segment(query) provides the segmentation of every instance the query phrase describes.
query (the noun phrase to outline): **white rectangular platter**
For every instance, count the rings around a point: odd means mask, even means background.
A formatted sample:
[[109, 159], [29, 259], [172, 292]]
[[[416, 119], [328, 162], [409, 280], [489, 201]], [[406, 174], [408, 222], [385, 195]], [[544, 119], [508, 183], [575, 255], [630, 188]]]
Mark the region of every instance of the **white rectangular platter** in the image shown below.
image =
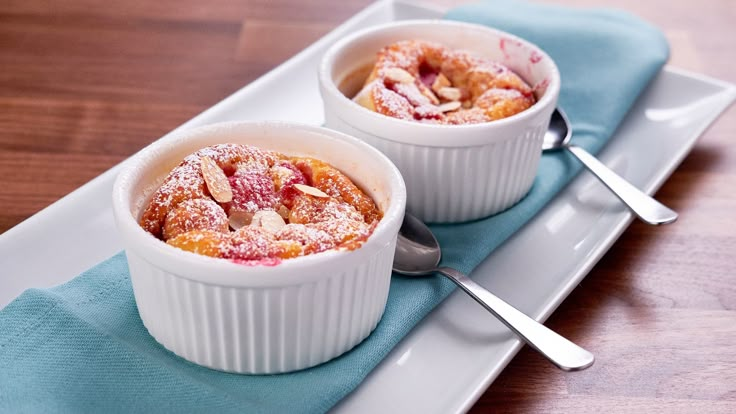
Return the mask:
[[[460, 292], [455, 292], [415, 328], [387, 357], [356, 390], [333, 409], [337, 412], [363, 413], [392, 412], [456, 413], [466, 411], [505, 367], [522, 345], [501, 323]], [[606, 252], [632, 219], [632, 215], [590, 174], [582, 173], [526, 226], [483, 262], [471, 275], [477, 281], [537, 320], [545, 320]], [[122, 249], [113, 221], [111, 209], [111, 189], [118, 165], [0, 236], [0, 308], [27, 288], [53, 286], [66, 281]], [[637, 103], [600, 156], [603, 162], [640, 188], [653, 194], [688, 153], [701, 133], [736, 98], [736, 88], [730, 84], [667, 67], [663, 70]], [[227, 120], [286, 120], [318, 125], [323, 123], [322, 107], [317, 85], [316, 68], [323, 52], [331, 43], [353, 30], [393, 20], [441, 17], [443, 11], [400, 2], [382, 1], [375, 3], [296, 56], [181, 126], [185, 128]], [[526, 260], [526, 253], [534, 251], [538, 260]], [[38, 251], [44, 252], [45, 260], [37, 260]]]

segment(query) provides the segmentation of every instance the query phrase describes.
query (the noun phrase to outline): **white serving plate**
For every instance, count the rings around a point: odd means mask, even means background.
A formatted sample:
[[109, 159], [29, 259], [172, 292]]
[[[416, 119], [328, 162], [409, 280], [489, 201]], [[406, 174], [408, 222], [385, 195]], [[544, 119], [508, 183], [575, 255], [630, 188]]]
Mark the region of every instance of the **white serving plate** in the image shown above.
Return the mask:
[[[463, 293], [457, 291], [441, 304], [403, 340], [354, 392], [337, 405], [333, 411], [356, 413], [397, 412], [454, 413], [466, 411], [521, 348], [521, 343], [500, 323]], [[583, 172], [539, 214], [478, 267], [470, 276], [521, 310], [541, 321], [547, 318], [611, 246], [632, 220], [632, 215], [592, 175]], [[53, 286], [64, 282], [123, 249], [112, 218], [111, 188], [120, 164], [0, 236], [0, 306], [4, 306], [27, 288]], [[701, 133], [736, 99], [735, 85], [668, 67], [661, 72], [635, 106], [600, 155], [601, 160], [638, 187], [651, 194], [664, 182], [689, 152]], [[443, 11], [405, 3], [379, 1], [351, 18], [341, 26], [288, 61], [181, 126], [185, 128], [222, 121], [280, 119], [319, 125], [324, 120], [317, 82], [317, 64], [327, 46], [350, 31], [376, 24], [400, 19], [441, 17]], [[539, 260], [518, 260], [533, 250]], [[44, 260], [38, 260], [38, 251], [44, 252]]]

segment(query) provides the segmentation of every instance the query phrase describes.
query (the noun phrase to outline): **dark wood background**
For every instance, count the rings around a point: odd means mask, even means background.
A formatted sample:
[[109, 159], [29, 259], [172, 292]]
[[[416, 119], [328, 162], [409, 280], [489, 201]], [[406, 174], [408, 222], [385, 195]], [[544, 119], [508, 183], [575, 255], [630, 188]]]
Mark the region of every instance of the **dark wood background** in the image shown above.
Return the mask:
[[[207, 0], [113, 1], [91, 0], [3, 0], [0, 4], [0, 233], [9, 229], [282, 62], [371, 2], [367, 0]], [[681, 214], [677, 224], [656, 228], [635, 222], [549, 320], [549, 326], [597, 354], [597, 364], [584, 372], [562, 373], [525, 347], [474, 406], [472, 412], [550, 412], [581, 413], [614, 412], [736, 412], [736, 174], [736, 112], [732, 107], [705, 133], [692, 152], [656, 196]], [[615, 6], [640, 15], [662, 28], [672, 44], [671, 64], [736, 83], [736, 0], [669, 1], [665, 0], [559, 0], [560, 4]], [[448, 6], [452, 1], [431, 0]]]

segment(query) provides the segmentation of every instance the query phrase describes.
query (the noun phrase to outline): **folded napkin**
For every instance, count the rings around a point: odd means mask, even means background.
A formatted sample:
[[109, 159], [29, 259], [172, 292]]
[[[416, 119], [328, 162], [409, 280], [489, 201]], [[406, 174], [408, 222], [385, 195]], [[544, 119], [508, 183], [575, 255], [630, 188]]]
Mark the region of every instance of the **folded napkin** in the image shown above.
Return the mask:
[[[296, 373], [267, 376], [253, 376], [222, 373], [190, 364], [162, 348], [148, 333], [138, 317], [124, 255], [119, 254], [63, 285], [49, 289], [27, 291], [0, 312], [0, 412], [223, 412], [325, 412], [356, 387], [389, 351], [426, 315], [454, 289], [451, 283], [439, 277], [418, 280], [393, 277], [385, 315], [372, 335], [353, 350], [328, 363]], [[645, 86], [659, 70], [668, 57], [668, 46], [660, 31], [632, 16], [612, 10], [581, 10], [503, 0], [452, 9], [446, 18], [480, 23], [517, 34], [543, 47], [558, 63], [562, 76], [561, 106], [566, 110], [574, 126], [574, 142], [595, 153], [602, 147]], [[563, 152], [543, 156], [537, 179], [529, 196], [508, 211], [487, 219], [459, 225], [438, 225], [432, 227], [444, 249], [444, 264], [469, 272], [541, 209], [579, 171], [580, 166]]]

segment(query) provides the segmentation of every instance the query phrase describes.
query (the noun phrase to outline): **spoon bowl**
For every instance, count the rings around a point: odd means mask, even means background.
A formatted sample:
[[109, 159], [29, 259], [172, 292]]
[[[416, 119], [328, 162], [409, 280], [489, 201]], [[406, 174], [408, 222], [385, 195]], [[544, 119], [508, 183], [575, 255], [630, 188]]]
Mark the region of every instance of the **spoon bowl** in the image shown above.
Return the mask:
[[400, 229], [395, 253], [393, 263], [393, 271], [408, 276], [425, 276], [428, 274], [427, 269], [434, 269], [439, 265], [441, 258], [441, 251], [439, 247], [439, 243], [425, 224], [415, 217], [406, 212]]
[[457, 270], [447, 267], [439, 267], [441, 256], [441, 250], [438, 242], [428, 227], [418, 219], [406, 213], [399, 232], [393, 266], [395, 272], [403, 275], [415, 277], [439, 273], [447, 277], [495, 316], [533, 348], [538, 351], [559, 368], [566, 371], [583, 370], [593, 364], [594, 356], [589, 352], [557, 334], [494, 295]]
[[543, 151], [552, 151], [567, 149], [607, 187], [635, 214], [643, 221], [649, 224], [656, 225], [666, 224], [674, 222], [679, 217], [677, 213], [643, 192], [614, 172], [596, 158], [581, 147], [574, 145], [570, 143], [572, 132], [568, 118], [561, 109], [557, 108], [552, 113], [549, 126], [544, 136]]
[[553, 112], [550, 119], [550, 123], [546, 132], [545, 133], [543, 143], [542, 151], [551, 151], [563, 149], [568, 145], [572, 135], [572, 132], [569, 121], [565, 113], [557, 107]]

